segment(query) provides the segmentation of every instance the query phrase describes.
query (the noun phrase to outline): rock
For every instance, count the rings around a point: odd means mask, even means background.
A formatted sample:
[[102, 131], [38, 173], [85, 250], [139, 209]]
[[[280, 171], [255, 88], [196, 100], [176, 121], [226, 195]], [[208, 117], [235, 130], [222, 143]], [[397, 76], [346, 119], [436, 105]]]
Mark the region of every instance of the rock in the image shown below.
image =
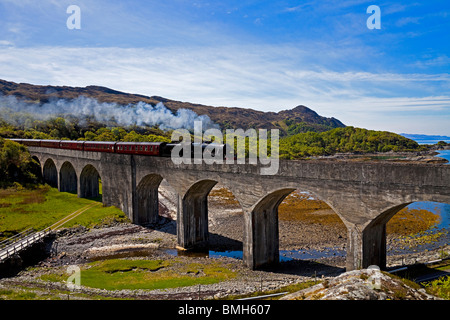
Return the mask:
[[379, 269], [369, 267], [368, 269], [357, 270], [346, 272], [334, 278], [326, 280], [321, 283], [309, 288], [284, 296], [281, 300], [439, 300], [441, 299], [427, 293], [423, 290], [410, 287], [398, 279], [392, 278], [389, 274], [379, 271]]

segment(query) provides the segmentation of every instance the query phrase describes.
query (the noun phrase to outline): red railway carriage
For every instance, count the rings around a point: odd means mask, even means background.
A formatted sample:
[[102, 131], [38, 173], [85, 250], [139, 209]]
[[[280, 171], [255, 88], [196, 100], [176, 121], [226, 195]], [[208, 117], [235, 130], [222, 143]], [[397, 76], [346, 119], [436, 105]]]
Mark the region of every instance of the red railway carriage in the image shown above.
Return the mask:
[[31, 146], [40, 147], [40, 139], [8, 139], [10, 140], [27, 146]]
[[41, 140], [41, 147], [54, 148], [59, 148], [60, 146], [60, 140]]
[[[17, 139], [21, 141], [19, 142], [27, 146], [40, 147], [41, 145], [41, 141], [43, 140], [37, 139]], [[14, 140], [13, 138], [12, 140]]]
[[116, 153], [129, 154], [149, 155], [158, 156], [160, 155], [161, 149], [166, 144], [161, 142], [118, 142], [116, 145]]
[[84, 141], [75, 141], [65, 140], [61, 140], [60, 143], [60, 148], [65, 149], [76, 150], [78, 150], [82, 151], [84, 147]]
[[109, 152], [114, 153], [116, 148], [115, 149], [116, 142], [93, 141], [87, 141], [85, 142], [84, 143], [84, 151], [88, 151], [105, 152]]
[[10, 139], [28, 146], [38, 146], [48, 148], [56, 148], [72, 150], [80, 150], [98, 152], [104, 152], [126, 154], [132, 154], [154, 156], [164, 156], [162, 157], [170, 156], [170, 151], [176, 144], [169, 144], [165, 142], [116, 142], [94, 141], [84, 141], [62, 140], [49, 140], [27, 139]]

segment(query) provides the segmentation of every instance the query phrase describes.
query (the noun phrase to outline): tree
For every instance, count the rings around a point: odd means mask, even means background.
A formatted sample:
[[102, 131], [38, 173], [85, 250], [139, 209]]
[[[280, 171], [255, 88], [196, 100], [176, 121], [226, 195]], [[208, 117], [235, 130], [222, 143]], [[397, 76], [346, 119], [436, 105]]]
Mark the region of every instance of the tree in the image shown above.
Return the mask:
[[363, 153], [376, 152], [401, 151], [405, 151], [422, 150], [417, 142], [396, 134], [390, 132], [369, 130], [351, 127], [344, 128], [338, 128], [328, 131], [319, 133], [315, 132], [300, 133], [289, 137], [283, 138], [280, 142], [280, 156], [285, 159], [292, 159], [318, 155], [330, 155], [336, 153], [359, 152]]
[[120, 127], [115, 127], [111, 129], [111, 132], [114, 136], [114, 141], [120, 141], [124, 138], [127, 133], [125, 129]]
[[86, 131], [84, 135], [84, 140], [88, 141], [92, 141], [96, 140], [97, 135], [94, 133], [90, 131]]
[[23, 145], [10, 140], [5, 140], [0, 137], [0, 185], [3, 187], [13, 183], [13, 182], [26, 183], [35, 183], [38, 179], [37, 172], [39, 172], [38, 168], [39, 164], [33, 160], [26, 147]]

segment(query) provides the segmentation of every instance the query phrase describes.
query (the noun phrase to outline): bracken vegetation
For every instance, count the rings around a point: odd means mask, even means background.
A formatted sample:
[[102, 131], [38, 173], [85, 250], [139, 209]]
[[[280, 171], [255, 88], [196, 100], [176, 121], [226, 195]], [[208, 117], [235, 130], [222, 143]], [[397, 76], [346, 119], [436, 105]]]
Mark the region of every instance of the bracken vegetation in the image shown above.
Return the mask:
[[444, 276], [437, 279], [426, 284], [426, 287], [429, 292], [443, 299], [450, 300], [450, 276]]
[[24, 184], [34, 184], [39, 182], [39, 165], [33, 160], [26, 147], [18, 143], [0, 138], [0, 188], [11, 186], [15, 183]]

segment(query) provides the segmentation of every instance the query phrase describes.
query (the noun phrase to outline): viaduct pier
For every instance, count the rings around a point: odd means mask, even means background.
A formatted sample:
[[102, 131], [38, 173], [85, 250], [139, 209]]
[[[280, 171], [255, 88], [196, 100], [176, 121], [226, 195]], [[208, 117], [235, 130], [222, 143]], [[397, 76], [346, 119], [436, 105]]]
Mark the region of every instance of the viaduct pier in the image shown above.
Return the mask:
[[208, 194], [215, 185], [219, 183], [231, 191], [240, 204], [244, 213], [243, 260], [246, 266], [252, 269], [279, 262], [278, 207], [285, 197], [295, 190], [307, 191], [324, 201], [333, 209], [347, 227], [348, 237], [346, 269], [351, 270], [376, 265], [383, 269], [386, 265], [386, 223], [400, 210], [412, 202], [427, 201], [450, 203], [450, 166], [441, 164], [417, 164], [394, 162], [361, 162], [318, 160], [288, 161], [280, 160], [278, 173], [274, 175], [261, 175], [262, 164], [174, 164], [171, 158], [37, 147], [29, 147], [30, 152], [41, 165], [43, 177], [48, 183], [61, 191], [76, 192], [79, 197], [94, 197], [99, 195], [99, 177], [102, 181], [103, 205], [119, 207], [133, 223], [145, 225], [156, 221], [158, 217], [158, 187], [164, 178], [178, 194], [177, 223], [177, 239], [179, 248], [191, 249], [208, 245]]

